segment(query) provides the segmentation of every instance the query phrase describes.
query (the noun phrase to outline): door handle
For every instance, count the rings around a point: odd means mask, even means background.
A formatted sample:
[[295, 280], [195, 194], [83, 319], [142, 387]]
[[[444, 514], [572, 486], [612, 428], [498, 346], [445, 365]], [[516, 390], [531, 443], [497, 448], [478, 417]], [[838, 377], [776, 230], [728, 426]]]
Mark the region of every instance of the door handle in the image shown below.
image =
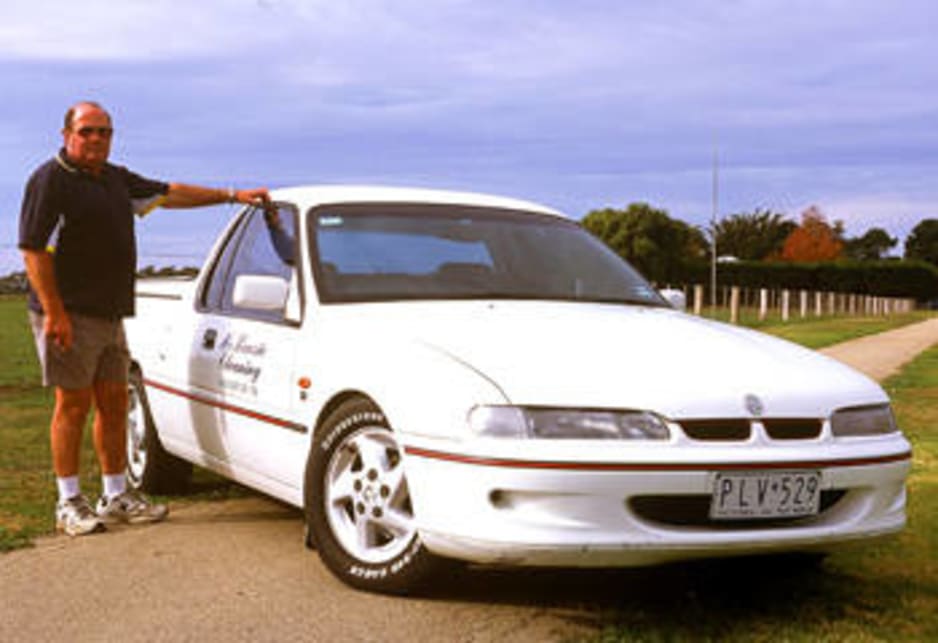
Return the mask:
[[213, 350], [215, 346], [215, 342], [217, 337], [217, 332], [214, 328], [210, 328], [205, 331], [203, 336], [202, 345], [203, 349], [209, 350]]

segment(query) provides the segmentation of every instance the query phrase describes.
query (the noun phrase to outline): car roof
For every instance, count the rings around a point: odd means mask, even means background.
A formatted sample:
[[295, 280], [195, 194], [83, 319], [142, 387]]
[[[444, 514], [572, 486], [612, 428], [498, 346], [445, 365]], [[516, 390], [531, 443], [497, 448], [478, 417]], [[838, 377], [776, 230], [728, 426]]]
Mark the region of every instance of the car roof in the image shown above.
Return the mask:
[[415, 203], [448, 204], [502, 208], [527, 211], [558, 216], [567, 219], [563, 213], [540, 204], [523, 200], [480, 193], [405, 187], [393, 187], [366, 185], [312, 185], [282, 188], [271, 191], [271, 197], [277, 201], [290, 201], [305, 209], [321, 205], [345, 203]]

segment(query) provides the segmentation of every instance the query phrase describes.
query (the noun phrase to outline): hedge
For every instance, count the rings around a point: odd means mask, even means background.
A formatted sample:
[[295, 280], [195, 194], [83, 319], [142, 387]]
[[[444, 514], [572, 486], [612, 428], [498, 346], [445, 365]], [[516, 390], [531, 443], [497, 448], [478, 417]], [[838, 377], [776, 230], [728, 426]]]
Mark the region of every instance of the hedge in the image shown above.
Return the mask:
[[[886, 260], [871, 262], [844, 261], [809, 263], [739, 261], [730, 263], [719, 263], [717, 267], [718, 285], [735, 285], [748, 288], [788, 289], [875, 295], [880, 296], [915, 298], [920, 301], [938, 298], [938, 268], [926, 262]], [[687, 267], [687, 283], [710, 284], [710, 265], [700, 261]]]

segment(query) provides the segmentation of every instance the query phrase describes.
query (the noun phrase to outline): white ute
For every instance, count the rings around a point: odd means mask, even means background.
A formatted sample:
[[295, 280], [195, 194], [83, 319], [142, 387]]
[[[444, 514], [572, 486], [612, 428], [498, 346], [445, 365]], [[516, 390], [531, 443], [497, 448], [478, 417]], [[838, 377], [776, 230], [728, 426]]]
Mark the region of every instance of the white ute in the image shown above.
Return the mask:
[[310, 187], [275, 191], [273, 208], [246, 207], [231, 221], [195, 281], [140, 280], [136, 316], [126, 324], [133, 361], [128, 429], [129, 473], [138, 488], [163, 491], [184, 486], [193, 462], [304, 510], [310, 542], [333, 573], [354, 587], [389, 593], [409, 592], [451, 561], [548, 566], [627, 566], [694, 558], [782, 552], [826, 552], [845, 542], [897, 533], [903, 526], [911, 448], [896, 425], [886, 393], [869, 378], [814, 352], [763, 334], [695, 317], [671, 307], [641, 276], [576, 223], [540, 205], [483, 195], [420, 190], [353, 187]]

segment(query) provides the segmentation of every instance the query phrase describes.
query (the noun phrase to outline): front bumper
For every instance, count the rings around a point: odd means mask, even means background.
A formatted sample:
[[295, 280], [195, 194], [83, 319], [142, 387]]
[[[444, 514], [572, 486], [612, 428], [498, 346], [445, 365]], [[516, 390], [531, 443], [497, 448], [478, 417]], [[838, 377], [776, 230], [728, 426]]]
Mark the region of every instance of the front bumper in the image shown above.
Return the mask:
[[[421, 538], [430, 550], [441, 555], [477, 562], [522, 565], [591, 567], [646, 565], [685, 559], [790, 551], [828, 550], [841, 543], [886, 535], [901, 530], [905, 524], [906, 480], [910, 467], [909, 444], [899, 435], [824, 449], [791, 447], [775, 450], [755, 447], [724, 449], [682, 447], [616, 454], [616, 446], [574, 448], [569, 444], [527, 444], [523, 456], [516, 444], [496, 454], [491, 444], [466, 446], [410, 444], [405, 447], [407, 475]], [[782, 520], [721, 522], [710, 520], [706, 510], [717, 471], [779, 470], [820, 470], [824, 500], [819, 515]]]

